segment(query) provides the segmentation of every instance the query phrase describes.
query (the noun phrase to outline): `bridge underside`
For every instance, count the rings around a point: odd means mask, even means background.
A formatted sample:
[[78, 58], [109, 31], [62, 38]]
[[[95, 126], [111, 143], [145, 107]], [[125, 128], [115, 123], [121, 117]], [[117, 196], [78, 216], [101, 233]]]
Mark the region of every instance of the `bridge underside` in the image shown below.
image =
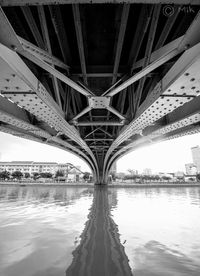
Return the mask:
[[0, 131], [47, 144], [72, 152], [87, 162], [94, 174], [97, 183], [106, 183], [111, 166], [118, 158], [139, 147], [160, 141], [198, 132], [200, 131], [200, 24], [199, 1], [164, 1], [149, 0], [145, 1], [92, 1], [48, 0], [34, 1], [20, 0], [0, 1], [0, 113]]

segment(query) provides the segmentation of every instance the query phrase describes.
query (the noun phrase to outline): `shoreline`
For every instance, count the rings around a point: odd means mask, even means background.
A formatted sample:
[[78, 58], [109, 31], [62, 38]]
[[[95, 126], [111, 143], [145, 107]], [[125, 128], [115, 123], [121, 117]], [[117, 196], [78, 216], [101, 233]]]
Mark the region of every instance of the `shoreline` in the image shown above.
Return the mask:
[[[171, 183], [156, 183], [158, 182], [144, 183], [139, 184], [137, 183], [132, 183], [117, 182], [110, 184], [106, 185], [102, 185], [103, 187], [114, 188], [164, 188], [170, 188], [193, 187], [199, 187], [200, 189], [200, 183], [198, 182], [193, 183], [189, 182], [185, 182], [175, 183], [177, 182]], [[33, 186], [39, 187], [37, 186], [46, 187], [57, 187], [55, 186], [62, 187], [96, 187], [99, 185], [94, 185], [94, 183], [74, 183], [76, 182], [69, 183], [63, 182], [65, 183], [60, 183], [52, 182], [54, 183], [49, 182], [45, 183], [35, 182], [37, 183], [30, 182], [32, 183], [20, 182], [7, 182], [2, 181], [0, 184], [2, 186], [6, 186], [27, 187], [35, 187]]]

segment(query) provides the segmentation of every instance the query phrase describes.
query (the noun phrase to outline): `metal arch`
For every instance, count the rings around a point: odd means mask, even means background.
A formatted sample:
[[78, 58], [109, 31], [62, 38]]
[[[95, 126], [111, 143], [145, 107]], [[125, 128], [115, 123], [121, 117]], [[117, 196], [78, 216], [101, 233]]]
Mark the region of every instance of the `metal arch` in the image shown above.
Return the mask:
[[[115, 160], [119, 158], [133, 150], [140, 145], [147, 143], [156, 143], [161, 140], [172, 139], [169, 137], [177, 137], [183, 134], [174, 134], [175, 131], [181, 131], [181, 133], [190, 133], [190, 130], [183, 130], [191, 126], [195, 126], [195, 131], [199, 129], [200, 119], [200, 97], [198, 96], [189, 102], [175, 110], [167, 116], [167, 125], [159, 126], [154, 126], [155, 130], [135, 141], [134, 141], [121, 149], [114, 154], [109, 161], [107, 167], [108, 169], [105, 174], [106, 174], [111, 166], [111, 163]], [[193, 133], [193, 127], [191, 130]]]
[[168, 52], [164, 52], [163, 55], [149, 65], [148, 65], [143, 69], [139, 72], [114, 89], [105, 94], [107, 96], [113, 96], [126, 88], [135, 82], [148, 74], [161, 65], [165, 63], [185, 50], [189, 47], [191, 47], [198, 43], [200, 39], [200, 35], [198, 32], [200, 25], [200, 13], [199, 11], [195, 18], [190, 27], [177, 47]]
[[[31, 102], [35, 101], [35, 107], [28, 105], [28, 102], [23, 99], [22, 100], [23, 94], [18, 94], [15, 87], [15, 95], [13, 92], [12, 100], [22, 106], [37, 117], [54, 127], [58, 131], [64, 133], [73, 140], [77, 142], [91, 157], [97, 169], [96, 160], [92, 152], [84, 141], [80, 137], [79, 133], [74, 127], [69, 125], [64, 118], [64, 114], [63, 113], [48, 93], [44, 87], [37, 79], [30, 70], [24, 63], [18, 55], [18, 54], [14, 52], [5, 46], [0, 43], [0, 52], [1, 62], [3, 62], [4, 70], [5, 71], [7, 70], [9, 76], [15, 75], [14, 79], [18, 79], [22, 80], [22, 88], [25, 84], [25, 89], [29, 93], [25, 97], [32, 97]], [[39, 108], [46, 108], [46, 114], [40, 111]], [[4, 92], [4, 96], [10, 90], [5, 88], [1, 90], [9, 90]], [[34, 92], [36, 94], [34, 96], [29, 92]], [[21, 91], [20, 86], [17, 90]], [[42, 105], [42, 107], [38, 106]]]
[[83, 88], [59, 71], [43, 60], [39, 54], [38, 56], [38, 54], [43, 51], [40, 51], [36, 53], [28, 48], [23, 48], [21, 43], [6, 16], [1, 7], [0, 10], [0, 42], [2, 43], [8, 47], [18, 52], [22, 55], [42, 68], [71, 87], [80, 93], [81, 93], [86, 96], [90, 96], [94, 94]]
[[[17, 136], [21, 136], [25, 138], [26, 136], [35, 135], [32, 137], [35, 137], [39, 141], [45, 143], [51, 142], [56, 143], [63, 146], [69, 150], [67, 151], [71, 151], [79, 156], [82, 156], [92, 167], [92, 164], [89, 158], [81, 151], [67, 142], [57, 137], [57, 135], [50, 134], [45, 130], [33, 125], [29, 122], [24, 110], [12, 103], [8, 100], [6, 98], [2, 97], [3, 95], [0, 98], [0, 121], [4, 123], [6, 125], [1, 125], [1, 128], [5, 130], [7, 125], [7, 133], [10, 131], [13, 136], [15, 132], [19, 134]], [[9, 126], [13, 126], [10, 129]], [[94, 171], [94, 166], [93, 169]]]
[[[108, 158], [114, 149], [116, 148], [124, 141], [134, 134], [138, 133], [148, 126], [153, 124], [156, 121], [161, 118], [165, 115], [171, 112], [178, 107], [191, 100], [199, 94], [198, 73], [200, 69], [200, 44], [198, 44], [186, 51], [179, 59], [162, 80], [156, 86], [139, 109], [134, 120], [126, 127], [122, 131], [118, 138], [113, 142], [106, 155], [105, 160], [104, 168], [105, 168]], [[175, 94], [176, 99], [173, 97], [162, 97], [162, 95]], [[183, 95], [185, 97], [180, 98], [179, 95]], [[186, 92], [185, 87], [188, 87]], [[195, 82], [196, 86], [194, 85], [193, 81]], [[149, 117], [146, 119], [147, 115]], [[196, 87], [196, 89], [192, 89]]]
[[[0, 131], [5, 133], [9, 134], [22, 138], [45, 144], [47, 142], [45, 142], [38, 138], [28, 134], [22, 133], [14, 129], [8, 127], [2, 126], [0, 124]], [[89, 166], [94, 173], [95, 177], [97, 173], [93, 165], [89, 159], [84, 159], [86, 158], [81, 155], [80, 156], [77, 152], [77, 156], [89, 165]], [[67, 148], [59, 144], [53, 143], [51, 143], [50, 146], [53, 146], [72, 153], [75, 154], [75, 152], [73, 151], [71, 151]]]

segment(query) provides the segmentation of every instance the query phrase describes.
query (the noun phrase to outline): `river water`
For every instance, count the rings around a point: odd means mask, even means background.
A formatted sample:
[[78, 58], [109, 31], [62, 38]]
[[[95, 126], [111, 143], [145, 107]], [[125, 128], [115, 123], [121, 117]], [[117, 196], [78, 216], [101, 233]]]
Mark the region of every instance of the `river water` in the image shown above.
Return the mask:
[[113, 188], [63, 187], [24, 187], [0, 186], [0, 276], [119, 276], [183, 276], [200, 276], [200, 188]]

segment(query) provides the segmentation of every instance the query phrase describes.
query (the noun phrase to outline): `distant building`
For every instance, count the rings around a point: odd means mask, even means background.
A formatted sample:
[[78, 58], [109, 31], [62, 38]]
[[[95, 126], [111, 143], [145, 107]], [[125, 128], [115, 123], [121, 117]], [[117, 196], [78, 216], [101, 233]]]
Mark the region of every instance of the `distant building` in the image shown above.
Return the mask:
[[197, 181], [196, 175], [185, 175], [184, 177], [184, 181], [187, 182], [193, 182]]
[[192, 154], [193, 162], [195, 165], [197, 169], [197, 173], [200, 173], [200, 147], [198, 146], [193, 147], [191, 148]]
[[36, 172], [37, 173], [51, 173], [52, 175], [56, 175], [55, 174], [58, 170], [63, 171], [65, 177], [70, 178], [70, 177], [74, 179], [74, 175], [79, 175], [82, 173], [80, 169], [80, 167], [75, 168], [67, 163], [60, 164], [55, 162], [43, 162], [23, 161], [12, 161], [10, 162], [0, 162], [0, 172], [3, 171], [7, 171], [11, 174], [15, 171], [21, 171], [24, 175], [24, 173], [28, 173], [31, 175]]
[[152, 172], [150, 168], [145, 168], [143, 171], [143, 175], [152, 175]]
[[189, 164], [185, 164], [186, 174], [187, 175], [195, 175], [197, 173], [197, 169], [195, 165], [192, 163], [187, 163]]
[[180, 171], [178, 171], [174, 173], [174, 176], [177, 177], [184, 177], [184, 172]]
[[116, 162], [114, 162], [111, 168], [110, 173], [112, 173], [116, 174], [117, 172], [117, 166]]

